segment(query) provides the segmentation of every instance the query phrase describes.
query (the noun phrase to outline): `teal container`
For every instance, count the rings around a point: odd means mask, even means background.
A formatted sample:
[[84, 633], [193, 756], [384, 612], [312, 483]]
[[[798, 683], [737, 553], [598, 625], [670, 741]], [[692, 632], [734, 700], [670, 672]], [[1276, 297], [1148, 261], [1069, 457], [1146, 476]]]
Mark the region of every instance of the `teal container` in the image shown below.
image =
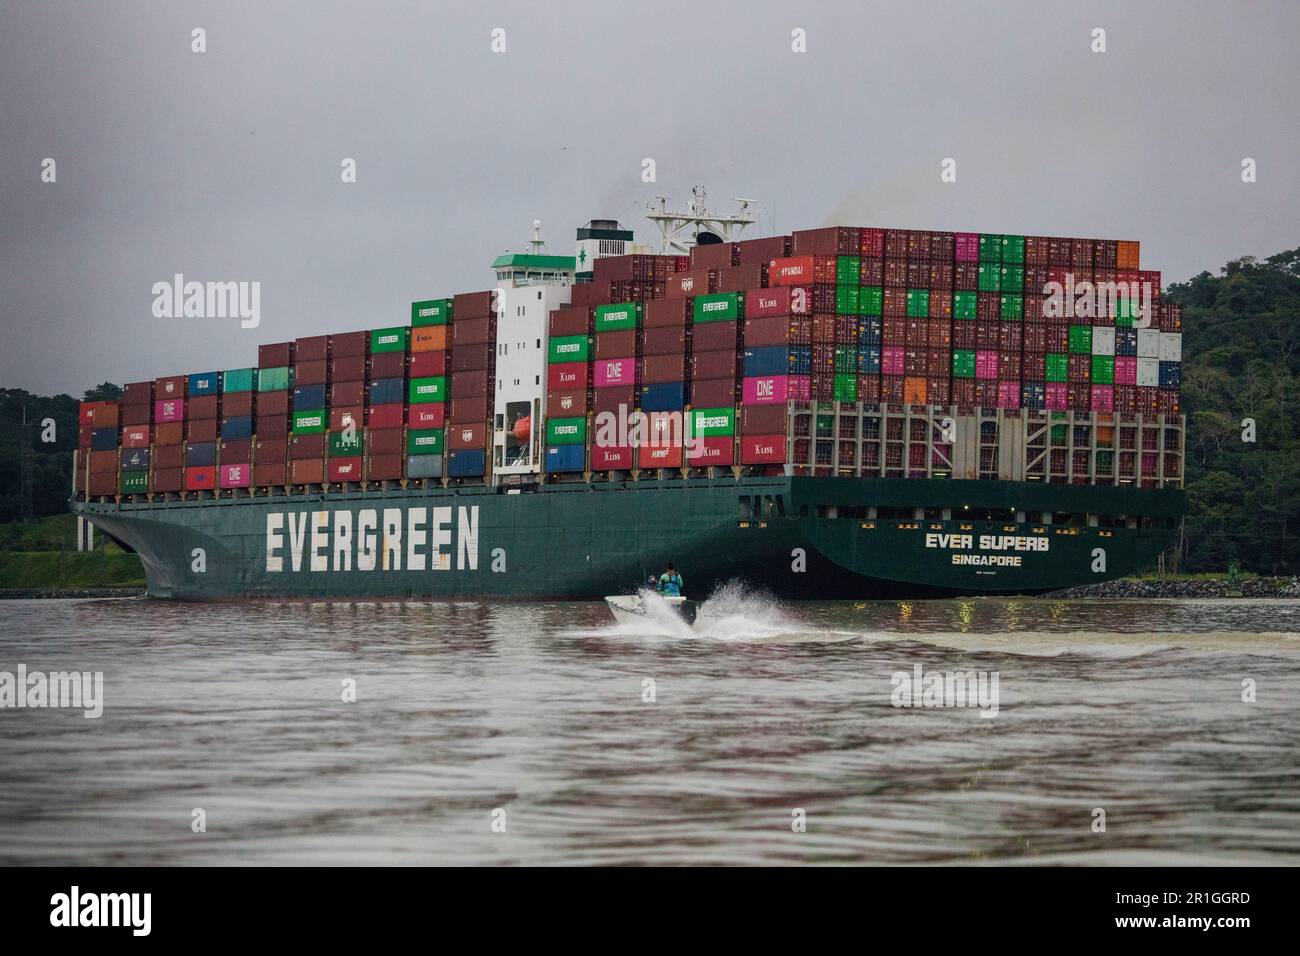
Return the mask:
[[250, 368], [242, 368], [233, 370], [228, 370], [222, 373], [222, 391], [226, 393], [253, 391], [256, 369]]
[[[257, 383], [257, 392], [288, 390], [292, 385], [292, 375], [290, 367], [277, 367], [258, 370]], [[225, 391], [231, 391], [228, 387]]]

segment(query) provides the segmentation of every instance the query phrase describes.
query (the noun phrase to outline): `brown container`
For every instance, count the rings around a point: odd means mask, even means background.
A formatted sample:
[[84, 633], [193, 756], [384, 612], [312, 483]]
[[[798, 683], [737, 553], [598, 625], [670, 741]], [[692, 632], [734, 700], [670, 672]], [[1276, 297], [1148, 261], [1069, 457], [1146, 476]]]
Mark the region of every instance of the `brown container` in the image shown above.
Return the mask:
[[329, 427], [331, 431], [340, 431], [346, 427], [349, 419], [357, 427], [361, 427], [364, 421], [364, 406], [357, 404], [348, 406], [332, 406], [330, 410], [330, 422]]
[[154, 445], [179, 445], [183, 442], [184, 430], [184, 422], [169, 422], [157, 424], [154, 430]]
[[741, 292], [762, 287], [766, 284], [766, 265], [756, 263], [749, 265], [742, 265], [719, 270], [717, 286], [717, 292]]
[[250, 439], [221, 440], [219, 448], [220, 459], [221, 463], [246, 463], [252, 460], [251, 455], [252, 443]]
[[151, 456], [153, 469], [178, 469], [183, 466], [184, 454], [183, 446], [179, 443], [170, 445], [154, 445]]
[[589, 396], [587, 390], [567, 390], [563, 391], [548, 391], [546, 399], [546, 415], [556, 417], [578, 417], [587, 415], [589, 403]]
[[330, 388], [329, 401], [330, 406], [352, 406], [361, 405], [365, 402], [366, 392], [366, 383], [362, 381], [335, 381]]
[[458, 346], [452, 350], [450, 367], [453, 373], [458, 372], [489, 369], [492, 363], [493, 354], [492, 347], [487, 344], [478, 345]]
[[299, 361], [295, 367], [294, 376], [294, 382], [295, 386], [326, 384], [328, 377], [328, 363], [325, 359], [306, 361]]
[[449, 422], [460, 424], [468, 422], [486, 421], [489, 415], [488, 397], [484, 395], [473, 397], [452, 398], [449, 404], [447, 418]]
[[669, 299], [679, 299], [713, 292], [717, 291], [717, 277], [718, 271], [705, 268], [699, 268], [670, 275], [667, 281], [665, 296]]
[[693, 378], [708, 379], [717, 379], [728, 378], [735, 379], [738, 365], [738, 353], [730, 348], [721, 350], [701, 351], [694, 352], [691, 362], [691, 373]]
[[254, 402], [254, 392], [247, 392], [225, 393], [222, 397], [223, 412], [225, 417], [234, 417], [249, 416], [253, 414]]
[[289, 440], [289, 455], [291, 459], [323, 458], [326, 444], [326, 435], [322, 434], [294, 435]]
[[400, 455], [383, 455], [367, 457], [366, 462], [365, 476], [367, 480], [396, 480], [401, 478], [403, 474], [404, 456]]
[[258, 393], [257, 404], [257, 410], [258, 416], [287, 416], [289, 413], [291, 393], [287, 390], [278, 390]]
[[654, 384], [686, 381], [687, 376], [687, 358], [685, 354], [647, 356], [645, 360], [641, 378], [643, 384]]
[[758, 435], [767, 435], [786, 434], [787, 410], [785, 403], [766, 405], [745, 405], [740, 407], [739, 425], [741, 434]]
[[369, 348], [369, 333], [365, 331], [355, 331], [357, 332], [337, 333], [331, 336], [331, 356], [336, 361], [340, 359], [359, 356], [365, 358]]
[[151, 405], [153, 401], [153, 381], [129, 383], [124, 387], [123, 404], [130, 405]]
[[367, 363], [366, 358], [363, 354], [343, 357], [336, 356], [330, 363], [330, 377], [332, 381], [364, 381], [367, 377]]
[[255, 463], [252, 472], [252, 485], [260, 487], [276, 486], [288, 484], [287, 466], [284, 461], [272, 463]]
[[452, 399], [461, 398], [471, 398], [486, 395], [489, 385], [486, 370], [458, 372], [451, 377], [450, 394]]
[[115, 472], [97, 474], [92, 472], [89, 481], [89, 494], [97, 496], [117, 495], [117, 476]]
[[447, 428], [446, 433], [447, 446], [449, 450], [476, 449], [486, 448], [487, 434], [487, 428], [485, 422], [465, 422]]
[[554, 337], [590, 334], [593, 328], [593, 309], [586, 307], [570, 308], [552, 310], [549, 319], [549, 334]]
[[449, 340], [449, 326], [430, 326], [411, 328], [411, 353], [416, 353], [446, 350]]
[[294, 346], [293, 341], [260, 345], [258, 351], [258, 365], [259, 369], [286, 367], [293, 364]]
[[785, 316], [774, 316], [763, 318], [745, 320], [743, 335], [745, 348], [774, 346], [790, 344], [790, 335], [792, 324], [790, 318]]
[[595, 359], [608, 359], [632, 357], [636, 355], [638, 333], [636, 329], [618, 331], [595, 334]]
[[325, 470], [324, 460], [319, 458], [311, 459], [296, 459], [291, 462], [290, 474], [292, 484], [324, 484]]
[[717, 269], [728, 267], [737, 264], [739, 252], [739, 243], [715, 243], [706, 245], [697, 245], [691, 250], [690, 257], [691, 270], [700, 268]]
[[728, 322], [713, 322], [700, 324], [693, 327], [693, 349], [697, 351], [705, 351], [728, 348], [734, 350], [738, 349], [738, 323], [734, 321]]
[[155, 466], [151, 474], [149, 485], [151, 490], [157, 492], [180, 492], [182, 485], [182, 471], [179, 467], [162, 469]]
[[271, 438], [284, 438], [288, 436], [290, 426], [288, 417], [280, 414], [270, 416], [258, 416], [255, 421], [255, 433], [260, 436]]
[[182, 375], [155, 379], [154, 384], [154, 395], [156, 400], [185, 397], [187, 377]]
[[286, 439], [272, 438], [259, 438], [254, 440], [253, 447], [253, 459], [254, 465], [284, 463], [288, 458], [288, 443]]
[[791, 256], [820, 255], [860, 255], [860, 230], [849, 227], [832, 226], [818, 229], [794, 231], [791, 238]]
[[644, 342], [642, 350], [645, 355], [661, 355], [683, 353], [687, 351], [688, 338], [686, 328], [682, 326], [664, 326], [644, 329]]
[[219, 429], [218, 419], [198, 419], [186, 422], [185, 432], [187, 442], [212, 442], [217, 440]]
[[94, 451], [89, 452], [90, 466], [90, 471], [92, 475], [104, 473], [116, 474], [118, 467], [118, 451], [114, 450]]
[[453, 325], [464, 320], [473, 320], [493, 315], [493, 302], [494, 294], [491, 290], [482, 292], [464, 293], [455, 295], [453, 299]]
[[775, 236], [771, 237], [743, 240], [738, 243], [738, 264], [742, 266], [761, 264], [766, 266], [772, 259], [783, 258], [790, 256], [791, 236]]
[[121, 407], [121, 422], [123, 426], [146, 425], [151, 424], [152, 404], [126, 404]]
[[185, 410], [186, 419], [218, 419], [218, 395], [208, 395], [188, 399]]
[[369, 380], [397, 378], [404, 377], [406, 366], [406, 355], [402, 352], [374, 353], [371, 358]]
[[692, 407], [722, 407], [736, 405], [737, 391], [735, 380], [731, 378], [708, 380], [693, 380], [690, 389], [691, 403]]
[[460, 319], [458, 312], [453, 325], [452, 338], [452, 349], [465, 345], [481, 345], [489, 342], [493, 320], [489, 317], [466, 319]]
[[629, 414], [636, 406], [637, 386], [615, 386], [607, 388], [595, 389], [593, 397], [593, 409], [596, 414], [609, 413], [618, 414], [621, 405]]
[[86, 491], [86, 474], [83, 460], [79, 458], [73, 473], [73, 488], [74, 492], [81, 492]]
[[384, 429], [369, 429], [366, 433], [364, 445], [367, 454], [372, 456], [402, 454], [405, 446], [405, 431], [401, 428], [388, 428]]
[[312, 336], [295, 339], [294, 352], [295, 362], [300, 365], [306, 363], [326, 360], [329, 356], [330, 337], [326, 335]]
[[643, 314], [643, 324], [646, 329], [661, 327], [683, 327], [690, 323], [691, 309], [691, 303], [688, 299], [681, 298], [677, 299], [655, 299], [646, 303]]

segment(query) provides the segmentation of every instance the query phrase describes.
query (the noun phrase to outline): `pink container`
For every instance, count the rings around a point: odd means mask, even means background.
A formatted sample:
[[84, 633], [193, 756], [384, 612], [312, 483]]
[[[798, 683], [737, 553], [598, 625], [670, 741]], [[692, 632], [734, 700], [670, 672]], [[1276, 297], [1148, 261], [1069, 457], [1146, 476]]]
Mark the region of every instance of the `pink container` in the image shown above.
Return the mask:
[[1091, 385], [1091, 411], [1110, 412], [1114, 410], [1114, 391], [1113, 386], [1103, 385]]
[[1157, 454], [1152, 452], [1144, 452], [1142, 455], [1142, 474], [1145, 476], [1154, 476], [1157, 471]]
[[792, 389], [791, 376], [769, 376], [747, 377], [743, 378], [742, 403], [746, 405], [755, 405], [783, 403], [797, 396], [791, 394]]
[[154, 423], [178, 422], [184, 419], [184, 400], [180, 398], [157, 400], [154, 405]]
[[789, 380], [789, 397], [792, 400], [805, 401], [810, 401], [812, 397], [812, 393], [811, 376], [791, 376]]
[[885, 375], [905, 375], [905, 349], [897, 346], [887, 346], [882, 349], [882, 360], [881, 373]]
[[955, 241], [956, 261], [962, 261], [977, 262], [979, 255], [979, 235], [974, 233], [955, 233]]
[[636, 360], [632, 358], [619, 358], [615, 359], [596, 360], [594, 367], [594, 385], [598, 388], [637, 384], [636, 367]]
[[1136, 385], [1137, 357], [1120, 356], [1115, 358], [1114, 376], [1115, 384], [1120, 385]]
[[998, 408], [1020, 408], [1021, 390], [1019, 381], [998, 381]]
[[1068, 410], [1068, 383], [1046, 383], [1045, 406], [1047, 410]]
[[239, 464], [221, 464], [220, 469], [220, 488], [249, 488], [251, 476], [251, 465], [247, 463]]
[[976, 378], [988, 380], [997, 379], [999, 364], [997, 351], [981, 350], [976, 352]]

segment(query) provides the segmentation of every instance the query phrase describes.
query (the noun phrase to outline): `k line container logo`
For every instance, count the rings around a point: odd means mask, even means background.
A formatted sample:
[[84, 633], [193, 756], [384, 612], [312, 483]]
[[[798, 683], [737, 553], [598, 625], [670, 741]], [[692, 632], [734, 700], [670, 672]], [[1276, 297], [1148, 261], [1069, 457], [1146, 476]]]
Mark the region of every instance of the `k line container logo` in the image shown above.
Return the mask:
[[[1043, 536], [979, 535], [976, 547], [976, 536], [968, 534], [953, 534], [931, 533], [925, 537], [925, 547], [929, 549], [946, 549], [956, 551], [968, 551], [977, 550], [981, 552], [1024, 551], [1047, 552], [1050, 547], [1050, 538]], [[997, 554], [953, 554], [950, 561], [953, 565], [1021, 567], [1024, 560], [1018, 555]]]
[[286, 558], [293, 573], [305, 570], [312, 572], [452, 570], [453, 552], [456, 571], [479, 569], [479, 506], [457, 506], [454, 527], [452, 506], [395, 508], [350, 510], [321, 510], [313, 512], [273, 512], [266, 515], [265, 546], [265, 572], [278, 573], [286, 571]]

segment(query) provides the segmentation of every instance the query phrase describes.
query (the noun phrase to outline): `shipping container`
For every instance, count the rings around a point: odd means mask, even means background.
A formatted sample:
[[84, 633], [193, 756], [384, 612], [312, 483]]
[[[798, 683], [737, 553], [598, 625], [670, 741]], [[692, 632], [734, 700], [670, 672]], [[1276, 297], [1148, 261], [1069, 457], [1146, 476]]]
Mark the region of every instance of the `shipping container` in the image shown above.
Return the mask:
[[410, 326], [415, 327], [428, 327], [445, 326], [451, 321], [453, 310], [452, 299], [448, 298], [411, 302]]

